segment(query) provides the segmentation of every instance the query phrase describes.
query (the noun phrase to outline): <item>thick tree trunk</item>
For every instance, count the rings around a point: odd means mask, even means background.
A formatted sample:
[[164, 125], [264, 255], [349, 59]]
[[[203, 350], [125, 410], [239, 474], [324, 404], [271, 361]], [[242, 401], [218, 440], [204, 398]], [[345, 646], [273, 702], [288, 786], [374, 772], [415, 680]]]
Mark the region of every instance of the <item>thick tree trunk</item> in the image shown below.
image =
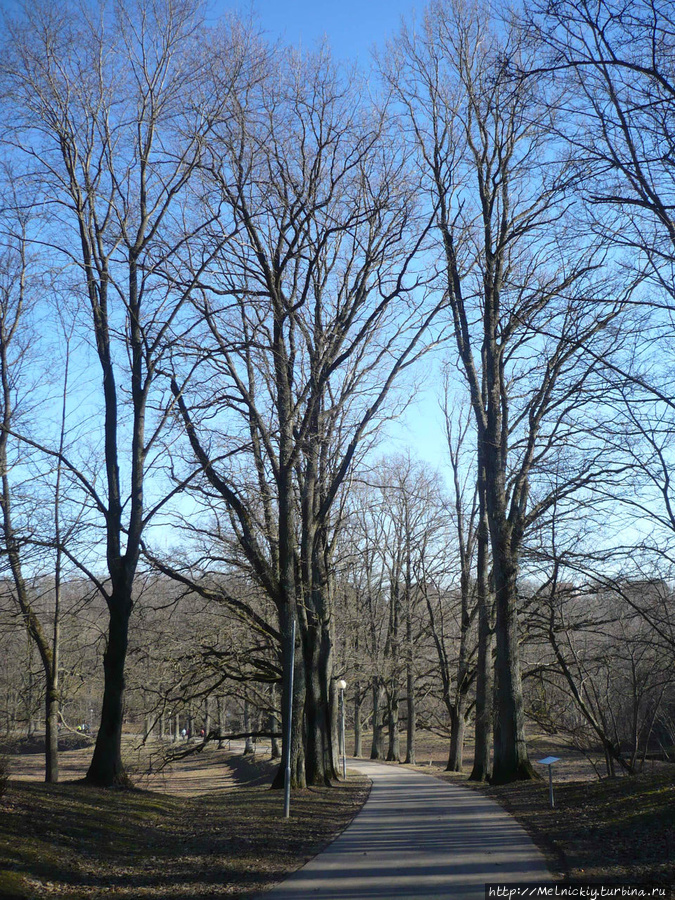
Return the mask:
[[324, 717], [327, 737], [327, 754], [324, 762], [328, 777], [332, 781], [339, 780], [340, 764], [340, 742], [339, 738], [340, 726], [339, 693], [337, 689], [334, 676], [333, 659], [334, 638], [332, 630], [332, 617], [323, 623], [320, 662], [321, 666], [320, 670], [325, 708], [325, 713]]
[[306, 684], [305, 717], [306, 740], [305, 757], [306, 779], [308, 784], [319, 785], [329, 783], [329, 777], [325, 767], [325, 761], [328, 750], [326, 746], [326, 718], [328, 711], [325, 706], [320, 673], [320, 637], [316, 628], [310, 627], [303, 640]]
[[[296, 633], [296, 646], [294, 656], [293, 697], [291, 727], [291, 785], [293, 789], [306, 787], [305, 758], [304, 710], [306, 697], [305, 670], [301, 641]], [[288, 712], [288, 693], [290, 686], [290, 679], [292, 648], [292, 625], [289, 615], [284, 615], [282, 621], [283, 655], [282, 712], [282, 760], [271, 787], [280, 790], [284, 788]]]
[[100, 724], [93, 756], [86, 778], [87, 782], [102, 787], [130, 785], [123, 765], [121, 749], [125, 679], [124, 672], [128, 642], [128, 627], [132, 604], [130, 588], [126, 590], [118, 588], [111, 598], [109, 606], [110, 610], [108, 642], [104, 656], [104, 692]]
[[451, 733], [450, 748], [448, 762], [446, 771], [463, 772], [463, 757], [465, 726], [466, 722], [465, 717], [466, 696], [462, 693], [458, 693], [457, 700], [453, 708], [451, 718]]
[[304, 707], [306, 695], [305, 674], [305, 668], [301, 650], [297, 648], [294, 681], [294, 704], [292, 724], [291, 767], [291, 787], [302, 789], [307, 787], [305, 755], [305, 712]]
[[489, 535], [485, 502], [485, 490], [484, 479], [480, 478], [479, 485], [480, 516], [477, 547], [477, 559], [476, 582], [478, 613], [478, 648], [476, 682], [476, 705], [474, 762], [470, 780], [485, 782], [491, 778], [491, 757], [493, 710], [493, 643], [492, 616], [488, 566]]
[[476, 690], [475, 738], [474, 759], [470, 780], [485, 782], [491, 779], [491, 755], [493, 711], [493, 637], [490, 622], [490, 614], [487, 606], [489, 601], [486, 597], [479, 611], [479, 637], [477, 667]]
[[407, 677], [407, 741], [405, 762], [408, 764], [416, 764], [416, 711], [415, 688], [415, 680], [411, 665], [409, 666]]
[[52, 685], [48, 685], [46, 707], [46, 738], [45, 779], [47, 783], [57, 783], [59, 779], [58, 736], [59, 703], [58, 690]]
[[307, 628], [307, 632], [303, 639], [306, 684], [305, 719], [306, 746], [305, 753], [306, 780], [309, 785], [329, 785], [338, 779], [339, 756], [337, 722], [337, 699], [332, 676], [332, 637], [327, 625], [322, 626], [314, 616], [316, 625]]
[[524, 726], [524, 717], [518, 639], [517, 582], [517, 560], [512, 557], [503, 546], [496, 545], [493, 539], [493, 559], [495, 586], [496, 618], [495, 705], [494, 736], [494, 761], [491, 781], [497, 784], [537, 777], [528, 758]]
[[362, 731], [361, 710], [362, 700], [360, 682], [355, 682], [354, 707], [354, 756], [359, 759], [363, 754], [362, 744]]

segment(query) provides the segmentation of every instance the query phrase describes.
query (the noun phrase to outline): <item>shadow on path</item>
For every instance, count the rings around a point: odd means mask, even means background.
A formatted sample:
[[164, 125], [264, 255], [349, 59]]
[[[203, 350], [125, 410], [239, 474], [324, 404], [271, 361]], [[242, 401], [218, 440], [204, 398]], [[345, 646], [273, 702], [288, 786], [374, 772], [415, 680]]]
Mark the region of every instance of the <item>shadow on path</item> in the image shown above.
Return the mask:
[[260, 896], [260, 900], [300, 900], [305, 897], [318, 897], [322, 900], [428, 900], [465, 900], [483, 900], [485, 882], [519, 882], [551, 880], [542, 856], [525, 831], [493, 801], [468, 788], [444, 783], [424, 774], [368, 761], [352, 760], [349, 765], [372, 778], [373, 786], [368, 802], [349, 827], [321, 854], [272, 891]]

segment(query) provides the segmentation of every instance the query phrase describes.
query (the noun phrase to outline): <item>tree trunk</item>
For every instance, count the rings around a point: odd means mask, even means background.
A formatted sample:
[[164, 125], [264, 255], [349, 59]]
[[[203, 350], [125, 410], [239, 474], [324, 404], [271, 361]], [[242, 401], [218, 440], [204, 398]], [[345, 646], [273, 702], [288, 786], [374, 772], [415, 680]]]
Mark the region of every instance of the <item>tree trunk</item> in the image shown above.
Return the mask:
[[362, 699], [360, 691], [360, 682], [355, 682], [354, 707], [354, 756], [359, 759], [362, 755], [362, 732], [361, 711]]
[[319, 668], [319, 636], [315, 627], [309, 627], [307, 635], [303, 638], [304, 650], [306, 686], [305, 711], [305, 732], [306, 736], [305, 757], [306, 780], [309, 785], [327, 784], [327, 775], [324, 763], [326, 752], [325, 741], [326, 737], [324, 720], [327, 710], [325, 709]]
[[373, 706], [372, 723], [372, 730], [371, 759], [384, 759], [384, 728], [383, 719], [384, 715], [383, 702], [383, 690], [380, 684], [377, 676], [374, 675], [372, 685]]
[[125, 683], [124, 671], [128, 642], [128, 629], [131, 606], [130, 589], [117, 588], [112, 597], [109, 606], [110, 612], [108, 636], [108, 642], [104, 656], [104, 692], [100, 724], [93, 756], [85, 781], [98, 786], [107, 787], [117, 785], [130, 786], [122, 761], [121, 746], [123, 715], [123, 702]]
[[465, 717], [465, 713], [466, 699], [464, 694], [458, 693], [457, 700], [453, 708], [451, 718], [451, 735], [449, 756], [446, 770], [454, 772], [463, 772], [463, 755], [465, 726], [466, 722]]
[[[293, 696], [291, 730], [291, 785], [293, 789], [306, 787], [305, 762], [304, 746], [305, 742], [304, 725], [304, 709], [306, 696], [305, 669], [301, 644], [296, 632], [296, 648], [294, 656], [295, 660], [293, 682]], [[288, 706], [288, 692], [290, 685], [290, 678], [292, 647], [291, 637], [292, 625], [288, 616], [284, 615], [282, 625], [282, 633], [284, 644], [283, 651], [284, 655], [282, 701], [282, 728], [283, 732], [282, 749], [282, 761], [273, 780], [272, 789], [284, 789]]]
[[399, 700], [397, 686], [393, 684], [393, 689], [388, 708], [388, 735], [389, 739], [388, 744], [387, 761], [400, 761], [400, 745], [399, 722]]
[[250, 712], [249, 701], [245, 697], [244, 704], [243, 723], [245, 735], [245, 742], [244, 755], [253, 754], [254, 750], [252, 740], [250, 734], [251, 729]]
[[332, 617], [328, 617], [328, 621], [324, 620], [322, 629], [320, 663], [320, 672], [322, 683], [322, 690], [324, 701], [324, 718], [326, 734], [326, 755], [324, 763], [328, 780], [332, 782], [339, 780], [340, 762], [340, 752], [339, 737], [340, 725], [339, 692], [336, 687], [334, 676], [333, 659], [334, 638], [333, 634]]
[[271, 740], [271, 759], [281, 759], [281, 744], [280, 739], [274, 735], [279, 730], [280, 724], [280, 719], [277, 712], [277, 689], [275, 684], [272, 684], [270, 694], [271, 711], [269, 721], [270, 731], [272, 735]]
[[410, 539], [410, 530], [407, 525], [406, 530], [407, 562], [406, 575], [406, 648], [407, 652], [406, 675], [407, 710], [407, 734], [405, 763], [416, 764], [416, 717], [415, 684], [414, 649], [412, 615], [412, 585]]
[[332, 640], [328, 628], [317, 621], [316, 615], [312, 614], [313, 624], [307, 627], [303, 640], [306, 685], [305, 716], [305, 763], [307, 784], [318, 785], [329, 785], [338, 779], [337, 718], [337, 704], [332, 675]]
[[207, 739], [211, 729], [210, 704], [210, 698], [207, 696], [204, 701], [204, 739]]
[[295, 663], [294, 688], [294, 704], [292, 724], [291, 787], [302, 789], [307, 787], [306, 776], [305, 751], [305, 714], [304, 707], [306, 694], [305, 675], [305, 669], [301, 651], [297, 652]]
[[407, 741], [405, 762], [412, 765], [416, 764], [416, 712], [415, 689], [415, 681], [412, 666], [409, 665], [407, 676]]
[[528, 758], [524, 727], [523, 700], [519, 658], [517, 596], [517, 563], [503, 546], [493, 541], [493, 559], [495, 586], [496, 618], [495, 709], [494, 734], [494, 758], [492, 782], [498, 784], [537, 777]]
[[59, 704], [58, 690], [52, 685], [48, 685], [47, 690], [46, 713], [46, 746], [45, 769], [45, 779], [47, 783], [57, 783], [59, 779], [58, 734]]
[[456, 678], [455, 700], [451, 707], [451, 732], [449, 758], [446, 771], [462, 772], [464, 740], [466, 718], [467, 697], [470, 681], [469, 682], [468, 642], [470, 625], [469, 604], [470, 585], [467, 571], [467, 576], [462, 585], [462, 603], [460, 644]]
[[492, 617], [488, 567], [489, 534], [486, 515], [484, 478], [480, 478], [479, 487], [480, 518], [477, 547], [477, 574], [476, 581], [478, 612], [478, 651], [476, 681], [476, 706], [474, 762], [470, 780], [485, 782], [491, 778], [491, 746], [493, 711], [493, 654]]

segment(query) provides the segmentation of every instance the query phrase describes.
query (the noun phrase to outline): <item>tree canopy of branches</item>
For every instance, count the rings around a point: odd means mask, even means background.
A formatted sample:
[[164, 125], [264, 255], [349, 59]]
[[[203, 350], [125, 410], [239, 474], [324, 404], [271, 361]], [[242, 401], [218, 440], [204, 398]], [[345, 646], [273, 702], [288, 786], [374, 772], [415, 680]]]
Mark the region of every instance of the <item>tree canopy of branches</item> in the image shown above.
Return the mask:
[[580, 411], [592, 395], [596, 365], [584, 350], [594, 340], [606, 347], [607, 328], [619, 312], [620, 295], [598, 279], [603, 263], [603, 246], [576, 234], [572, 175], [556, 144], [551, 102], [532, 83], [512, 78], [506, 61], [518, 59], [524, 69], [531, 63], [519, 30], [502, 27], [503, 37], [479, 10], [466, 9], [462, 3], [435, 3], [428, 9], [420, 32], [403, 31], [385, 72], [402, 108], [402, 119], [415, 145], [434, 209], [454, 330], [457, 358], [476, 422], [478, 473], [490, 531], [496, 610], [494, 781], [505, 781], [533, 775], [526, 751], [518, 644], [518, 587], [519, 555], [524, 533], [561, 492], [575, 491], [592, 476], [593, 454], [583, 460], [578, 471], [567, 473], [563, 486], [552, 483], [535, 504], [530, 502], [530, 485], [537, 473], [546, 477], [546, 461], [561, 443], [575, 440]]
[[[154, 511], [145, 505], [146, 472], [163, 426], [162, 413], [151, 418], [151, 399], [159, 363], [166, 351], [168, 330], [185, 298], [185, 288], [177, 289], [163, 276], [166, 261], [197, 226], [183, 218], [186, 186], [202, 154], [203, 140], [243, 68], [241, 39], [224, 31], [213, 35], [212, 46], [204, 45], [198, 4], [166, 2], [158, 4], [141, 2], [111, 9], [104, 5], [39, 4], [9, 20], [3, 44], [2, 92], [3, 142], [24, 167], [20, 176], [49, 214], [41, 243], [60, 267], [64, 286], [79, 301], [78, 320], [88, 329], [101, 375], [103, 402], [95, 412], [103, 433], [104, 484], [77, 459], [63, 460], [86, 494], [105, 546], [108, 582], [89, 572], [108, 604], [110, 620], [104, 664], [105, 693], [97, 744], [88, 777], [94, 783], [108, 785], [126, 779], [120, 752], [125, 664], [134, 577], [138, 566], [143, 531]], [[45, 446], [43, 451], [58, 458], [58, 447]]]
[[336, 704], [333, 675], [333, 551], [342, 489], [361, 443], [380, 419], [392, 385], [428, 345], [427, 333], [444, 300], [429, 306], [424, 285], [413, 265], [423, 236], [406, 161], [393, 145], [387, 115], [371, 105], [332, 63], [325, 50], [307, 58], [288, 52], [268, 61], [266, 75], [248, 96], [239, 98], [236, 115], [213, 130], [202, 169], [204, 200], [215, 224], [199, 254], [191, 248], [187, 266], [209, 254], [211, 258], [192, 296], [196, 322], [172, 382], [188, 439], [210, 492], [227, 511], [227, 539], [236, 546], [241, 561], [276, 604], [283, 641], [284, 697], [282, 709], [286, 710], [291, 660], [291, 622], [297, 617], [304, 668], [296, 676], [296, 735], [305, 738], [294, 742], [294, 773], [298, 783], [330, 781], [336, 774], [335, 732]]
[[[601, 743], [609, 763], [636, 770], [654, 733], [667, 733], [673, 619], [671, 587], [675, 509], [672, 483], [674, 254], [673, 129], [675, 23], [666, 0], [528, 0], [516, 16], [469, 0], [432, 0], [419, 22], [402, 27], [370, 79], [335, 62], [325, 44], [310, 52], [269, 44], [234, 15], [213, 24], [200, 0], [43, 0], [10, 6], [0, 44], [0, 489], [3, 621], [19, 621], [30, 636], [28, 724], [36, 714], [32, 656], [41, 663], [48, 737], [47, 777], [55, 780], [62, 596], [73, 598], [90, 636], [106, 614], [101, 717], [88, 780], [104, 787], [128, 782], [121, 750], [125, 690], [144, 708], [146, 732], [196, 716], [242, 719], [245, 735], [284, 732], [295, 787], [338, 779], [336, 678], [353, 681], [356, 746], [370, 714], [373, 755], [399, 759], [399, 720], [407, 714], [407, 759], [413, 761], [418, 722], [450, 738], [449, 768], [461, 769], [464, 727], [475, 719], [474, 778], [502, 782], [533, 776], [524, 733], [529, 677], [532, 720], [549, 728], [555, 706], [570, 731]], [[372, 460], [382, 425], [405, 409], [422, 355], [443, 346], [448, 492], [410, 456]], [[621, 691], [611, 697], [611, 646], [617, 647]], [[165, 634], [167, 641], [143, 648], [148, 634]]]

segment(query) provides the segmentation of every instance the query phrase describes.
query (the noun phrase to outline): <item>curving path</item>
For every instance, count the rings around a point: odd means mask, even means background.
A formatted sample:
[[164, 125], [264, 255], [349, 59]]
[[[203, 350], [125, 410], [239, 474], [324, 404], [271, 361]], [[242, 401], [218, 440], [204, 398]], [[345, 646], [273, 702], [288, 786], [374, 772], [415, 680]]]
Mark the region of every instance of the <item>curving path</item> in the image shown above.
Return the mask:
[[271, 891], [260, 895], [260, 900], [298, 900], [311, 897], [323, 900], [441, 900], [483, 900], [485, 882], [519, 882], [552, 880], [543, 858], [525, 831], [496, 803], [471, 789], [448, 784], [422, 773], [370, 761], [350, 760], [348, 765], [366, 774], [373, 782], [369, 799], [348, 828], [324, 851]]

